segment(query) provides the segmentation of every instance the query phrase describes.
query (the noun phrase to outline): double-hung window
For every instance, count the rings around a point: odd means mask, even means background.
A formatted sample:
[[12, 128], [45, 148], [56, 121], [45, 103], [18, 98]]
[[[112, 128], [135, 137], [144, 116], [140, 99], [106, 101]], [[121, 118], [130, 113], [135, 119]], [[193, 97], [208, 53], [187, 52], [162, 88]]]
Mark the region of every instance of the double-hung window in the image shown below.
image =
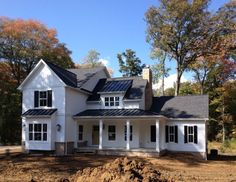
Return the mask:
[[[132, 141], [133, 128], [131, 124], [130, 127], [130, 141]], [[127, 126], [125, 124], [125, 142], [127, 139]]]
[[52, 107], [52, 90], [48, 90], [46, 91], [35, 91], [34, 94], [34, 106], [37, 107]]
[[115, 125], [109, 125], [108, 128], [108, 140], [112, 141], [116, 140], [116, 129]]
[[119, 106], [120, 104], [119, 97], [105, 97], [105, 105], [106, 107], [110, 107]]
[[186, 126], [185, 124], [184, 129], [184, 142], [187, 143], [193, 143], [197, 144], [198, 142], [198, 130], [197, 126]]
[[173, 126], [169, 125], [171, 126], [166, 125], [166, 130], [165, 128], [166, 136], [166, 143], [171, 142], [178, 143], [178, 126], [176, 125], [177, 126]]
[[34, 123], [31, 124], [30, 122], [29, 127], [29, 140], [32, 141], [47, 141], [47, 124], [36, 123], [32, 124]]

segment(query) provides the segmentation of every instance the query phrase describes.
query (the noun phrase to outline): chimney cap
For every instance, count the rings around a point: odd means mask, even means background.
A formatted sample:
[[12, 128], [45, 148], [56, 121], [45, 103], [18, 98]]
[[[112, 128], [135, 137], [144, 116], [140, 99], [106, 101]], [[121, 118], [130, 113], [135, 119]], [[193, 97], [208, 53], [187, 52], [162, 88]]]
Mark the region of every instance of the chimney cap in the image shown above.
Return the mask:
[[146, 65], [145, 68], [150, 68], [150, 65]]

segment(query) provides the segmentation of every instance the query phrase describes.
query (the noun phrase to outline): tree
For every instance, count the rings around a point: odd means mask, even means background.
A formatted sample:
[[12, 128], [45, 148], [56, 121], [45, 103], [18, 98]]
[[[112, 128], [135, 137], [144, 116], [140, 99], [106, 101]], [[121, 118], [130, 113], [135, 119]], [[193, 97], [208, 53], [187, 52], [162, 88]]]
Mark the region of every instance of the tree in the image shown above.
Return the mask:
[[141, 66], [141, 61], [136, 55], [135, 51], [134, 51], [131, 49], [126, 49], [126, 51], [118, 54], [117, 55], [118, 60], [120, 69], [119, 70], [122, 74], [123, 72], [123, 76], [127, 77], [132, 76], [136, 76], [141, 75], [142, 71], [142, 67], [143, 69], [145, 66], [143, 63]]
[[160, 0], [160, 8], [152, 7], [146, 12], [147, 32], [147, 41], [151, 44], [153, 48], [157, 48], [165, 52], [176, 61], [177, 65], [177, 77], [176, 84], [175, 95], [179, 95], [180, 81], [181, 77], [183, 73], [188, 67], [191, 62], [195, 61], [198, 56], [198, 52], [196, 50], [199, 44], [199, 41], [204, 40], [206, 35], [204, 31], [205, 26], [204, 21], [207, 18], [208, 12], [207, 13], [208, 0], [197, 0], [193, 1], [183, 0]]
[[161, 50], [155, 49], [156, 50], [152, 50], [151, 54], [151, 58], [153, 59], [157, 59], [158, 61], [158, 63], [157, 63], [152, 66], [153, 80], [154, 83], [158, 83], [161, 77], [162, 83], [161, 90], [161, 94], [162, 96], [166, 95], [164, 93], [164, 79], [169, 76], [168, 72], [170, 71], [170, 68], [166, 68], [165, 63], [167, 56], [167, 54]]
[[73, 63], [70, 57], [70, 52], [65, 46], [65, 44], [60, 43], [56, 36], [56, 30], [52, 29], [48, 29], [46, 26], [39, 22], [34, 20], [23, 20], [19, 19], [13, 20], [2, 18], [0, 20], [0, 59], [6, 60], [9, 64], [13, 75], [19, 85], [21, 82], [29, 73], [38, 61], [42, 58], [44, 58], [48, 61], [54, 62], [63, 67], [68, 68], [73, 67]]
[[0, 143], [5, 144], [13, 144], [17, 143], [19, 144], [21, 140], [21, 116], [20, 118], [21, 110], [21, 99], [19, 91], [17, 91], [17, 81], [16, 81], [11, 73], [10, 67], [8, 63], [6, 62], [0, 62], [0, 106], [1, 104], [0, 111]]
[[87, 55], [82, 61], [83, 62], [82, 65], [86, 67], [95, 67], [104, 65], [99, 61], [99, 59], [100, 53], [95, 50], [94, 51], [93, 49], [89, 51]]

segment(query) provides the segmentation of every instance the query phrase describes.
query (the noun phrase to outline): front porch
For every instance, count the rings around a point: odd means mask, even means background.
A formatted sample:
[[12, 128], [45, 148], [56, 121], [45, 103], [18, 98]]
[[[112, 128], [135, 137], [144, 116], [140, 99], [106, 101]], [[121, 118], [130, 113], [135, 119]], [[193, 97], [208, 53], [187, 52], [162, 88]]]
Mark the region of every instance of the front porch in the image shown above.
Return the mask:
[[134, 117], [101, 117], [97, 118], [95, 117], [83, 118], [85, 117], [75, 118], [78, 125], [78, 130], [77, 135], [78, 137], [76, 149], [79, 152], [93, 151], [96, 153], [106, 155], [133, 155], [137, 156], [141, 155], [150, 156], [157, 156], [166, 149], [165, 144], [165, 126], [166, 118], [159, 116], [142, 116], [138, 117], [132, 116]]

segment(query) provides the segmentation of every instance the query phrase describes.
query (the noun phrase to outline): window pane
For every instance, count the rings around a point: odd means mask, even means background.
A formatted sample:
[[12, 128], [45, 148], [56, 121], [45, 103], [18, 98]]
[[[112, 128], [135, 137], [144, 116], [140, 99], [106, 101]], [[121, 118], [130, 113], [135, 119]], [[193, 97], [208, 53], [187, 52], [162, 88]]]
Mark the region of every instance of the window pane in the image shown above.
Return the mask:
[[114, 97], [110, 97], [110, 101], [114, 101]]
[[119, 106], [119, 102], [115, 102], [115, 106]]
[[29, 133], [29, 140], [33, 140], [33, 133]]
[[115, 132], [115, 126], [113, 125], [109, 125], [108, 128], [108, 132]]
[[83, 125], [79, 125], [79, 132], [83, 132]]
[[119, 97], [115, 97], [115, 101], [119, 101]]
[[193, 142], [193, 135], [189, 135], [189, 142]]
[[157, 126], [153, 125], [151, 127], [151, 142], [156, 142], [156, 127]]
[[37, 141], [41, 141], [41, 133], [34, 133], [34, 140]]
[[105, 97], [105, 102], [108, 102], [109, 100], [109, 98], [107, 97]]
[[174, 142], [174, 135], [170, 135], [170, 142]]
[[43, 133], [43, 141], [47, 141], [47, 133]]
[[33, 124], [29, 124], [29, 131], [33, 131]]
[[43, 124], [43, 132], [47, 132], [47, 124]]
[[41, 124], [34, 124], [34, 131], [37, 132], [41, 132]]
[[105, 102], [105, 106], [109, 106], [109, 102]]
[[79, 133], [79, 140], [83, 140], [83, 134], [81, 133]]
[[193, 127], [191, 126], [188, 127], [189, 131], [189, 134], [193, 134]]
[[41, 91], [40, 94], [40, 98], [46, 98], [46, 91]]

